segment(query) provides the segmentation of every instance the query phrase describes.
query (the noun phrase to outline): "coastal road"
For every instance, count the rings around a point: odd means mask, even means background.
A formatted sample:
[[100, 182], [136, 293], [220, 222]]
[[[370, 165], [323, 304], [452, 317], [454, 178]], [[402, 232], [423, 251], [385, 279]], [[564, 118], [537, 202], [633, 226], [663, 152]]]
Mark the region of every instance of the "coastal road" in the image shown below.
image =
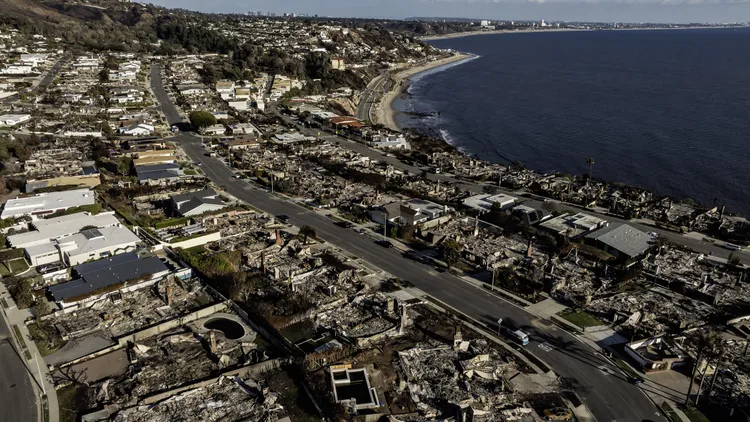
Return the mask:
[[372, 116], [376, 105], [385, 91], [387, 91], [390, 81], [390, 73], [386, 70], [377, 77], [372, 80], [362, 94], [356, 111], [356, 117], [361, 120], [372, 122]]
[[37, 422], [37, 409], [35, 391], [26, 366], [17, 352], [13, 344], [12, 335], [3, 315], [0, 315], [0, 410], [0, 422]]
[[[309, 225], [315, 229], [317, 236], [340, 248], [352, 256], [363, 260], [399, 278], [410, 282], [433, 297], [476, 319], [492, 326], [499, 317], [527, 331], [533, 338], [527, 349], [548, 365], [576, 391], [599, 422], [620, 421], [665, 421], [651, 401], [635, 386], [629, 383], [619, 371], [604, 358], [563, 330], [542, 323], [529, 313], [481, 289], [446, 272], [437, 272], [431, 267], [403, 258], [398, 251], [377, 246], [368, 236], [355, 235], [354, 231], [337, 226], [328, 218], [257, 188], [240, 179], [235, 179], [232, 171], [216, 158], [207, 157], [199, 139], [190, 133], [183, 133], [173, 138], [194, 161], [199, 162], [208, 178], [234, 196], [272, 215], [288, 214], [291, 223], [298, 226]], [[170, 124], [181, 122], [181, 118], [161, 85], [158, 66], [152, 67], [152, 88]], [[539, 347], [544, 342], [545, 348]]]

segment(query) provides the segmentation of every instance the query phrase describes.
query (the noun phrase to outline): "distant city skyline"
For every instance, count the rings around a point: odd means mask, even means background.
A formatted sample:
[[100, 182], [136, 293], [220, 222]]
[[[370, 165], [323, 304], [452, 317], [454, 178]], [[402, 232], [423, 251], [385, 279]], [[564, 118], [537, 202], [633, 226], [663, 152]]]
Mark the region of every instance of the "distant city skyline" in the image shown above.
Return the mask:
[[167, 7], [219, 13], [244, 13], [252, 11], [272, 12], [278, 14], [289, 13], [338, 17], [351, 17], [401, 19], [411, 17], [446, 17], [501, 20], [593, 21], [605, 22], [700, 23], [750, 22], [750, 0], [354, 0], [319, 0], [314, 2], [297, 0], [249, 0], [242, 2], [219, 0], [208, 2], [196, 0], [152, 0], [148, 2]]

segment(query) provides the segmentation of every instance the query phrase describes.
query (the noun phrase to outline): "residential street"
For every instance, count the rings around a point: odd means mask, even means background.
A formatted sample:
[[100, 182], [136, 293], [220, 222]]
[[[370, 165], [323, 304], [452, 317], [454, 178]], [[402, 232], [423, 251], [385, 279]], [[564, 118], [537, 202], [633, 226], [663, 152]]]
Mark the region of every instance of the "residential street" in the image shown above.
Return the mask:
[[26, 366], [14, 348], [11, 331], [6, 323], [4, 315], [0, 315], [0, 410], [0, 422], [37, 422], [37, 407], [34, 387]]
[[[172, 139], [182, 146], [191, 159], [202, 164], [202, 169], [210, 179], [236, 197], [273, 215], [287, 214], [292, 224], [299, 226], [308, 225], [314, 228], [319, 237], [341, 248], [353, 257], [361, 259], [399, 278], [410, 282], [428, 294], [477, 320], [493, 326], [498, 318], [510, 321], [529, 332], [533, 340], [527, 347], [529, 351], [550, 366], [579, 394], [598, 421], [663, 421], [654, 405], [637, 387], [629, 383], [616, 367], [571, 335], [555, 327], [542, 324], [531, 314], [448, 273], [441, 273], [428, 266], [404, 259], [396, 249], [385, 249], [375, 244], [369, 237], [354, 235], [352, 230], [338, 227], [329, 219], [289, 201], [281, 199], [234, 177], [233, 172], [217, 159], [206, 156], [198, 138], [189, 133], [184, 133]], [[152, 69], [152, 88], [170, 124], [180, 122], [181, 117], [168, 98], [161, 84], [159, 65], [153, 64]], [[538, 347], [542, 343], [548, 343], [544, 348]]]

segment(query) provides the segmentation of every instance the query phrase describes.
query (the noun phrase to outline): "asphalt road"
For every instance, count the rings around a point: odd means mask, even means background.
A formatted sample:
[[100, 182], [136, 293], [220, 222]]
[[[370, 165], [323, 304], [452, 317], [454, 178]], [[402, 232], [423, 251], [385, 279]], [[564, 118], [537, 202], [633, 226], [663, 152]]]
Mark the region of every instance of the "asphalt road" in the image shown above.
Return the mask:
[[[329, 219], [289, 201], [283, 200], [234, 177], [234, 173], [216, 158], [207, 157], [198, 138], [189, 133], [183, 133], [173, 138], [195, 162], [200, 162], [207, 177], [234, 196], [272, 215], [284, 214], [290, 217], [290, 222], [298, 226], [309, 225], [315, 229], [317, 236], [337, 246], [354, 257], [359, 258], [403, 280], [409, 281], [426, 293], [468, 315], [491, 326], [500, 318], [527, 331], [532, 339], [527, 349], [547, 364], [560, 376], [565, 378], [573, 390], [577, 392], [599, 422], [612, 421], [665, 421], [650, 400], [635, 386], [629, 383], [616, 367], [565, 331], [542, 324], [532, 315], [448, 273], [437, 272], [431, 267], [403, 258], [398, 251], [377, 246], [368, 236], [355, 235], [355, 231], [337, 226]], [[181, 121], [179, 114], [169, 100], [161, 84], [158, 66], [152, 67], [152, 85], [155, 94], [171, 125]], [[548, 347], [538, 347], [544, 342]]]
[[0, 316], [0, 422], [37, 422], [37, 409], [35, 391], [27, 369], [23, 362], [21, 357], [17, 354], [13, 344], [10, 330], [2, 316]]
[[386, 71], [379, 76], [373, 79], [366, 89], [363, 92], [356, 111], [356, 117], [361, 120], [366, 121], [372, 121], [372, 114], [375, 105], [379, 100], [380, 96], [387, 87], [390, 82], [389, 77], [389, 72]]

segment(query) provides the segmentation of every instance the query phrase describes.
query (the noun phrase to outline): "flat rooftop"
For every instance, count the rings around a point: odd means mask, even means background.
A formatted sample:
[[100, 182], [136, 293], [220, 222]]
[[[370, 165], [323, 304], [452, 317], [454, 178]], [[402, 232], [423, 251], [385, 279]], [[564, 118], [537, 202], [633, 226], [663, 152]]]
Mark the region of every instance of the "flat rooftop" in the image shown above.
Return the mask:
[[107, 212], [94, 215], [85, 213], [77, 213], [44, 220], [38, 220], [33, 223], [35, 230], [15, 235], [8, 236], [8, 240], [13, 247], [23, 248], [49, 242], [51, 240], [69, 236], [79, 232], [86, 226], [92, 226], [101, 228], [120, 225], [119, 220], [114, 216], [114, 212]]
[[639, 256], [649, 250], [652, 246], [650, 242], [652, 239], [649, 235], [627, 224], [611, 225], [599, 229], [587, 235], [586, 238], [593, 239], [606, 245], [632, 258]]
[[42, 193], [22, 198], [10, 199], [5, 204], [0, 218], [6, 218], [24, 215], [30, 215], [52, 213], [58, 210], [64, 210], [73, 207], [87, 205], [91, 205], [95, 203], [95, 193], [87, 188], [67, 191]]

